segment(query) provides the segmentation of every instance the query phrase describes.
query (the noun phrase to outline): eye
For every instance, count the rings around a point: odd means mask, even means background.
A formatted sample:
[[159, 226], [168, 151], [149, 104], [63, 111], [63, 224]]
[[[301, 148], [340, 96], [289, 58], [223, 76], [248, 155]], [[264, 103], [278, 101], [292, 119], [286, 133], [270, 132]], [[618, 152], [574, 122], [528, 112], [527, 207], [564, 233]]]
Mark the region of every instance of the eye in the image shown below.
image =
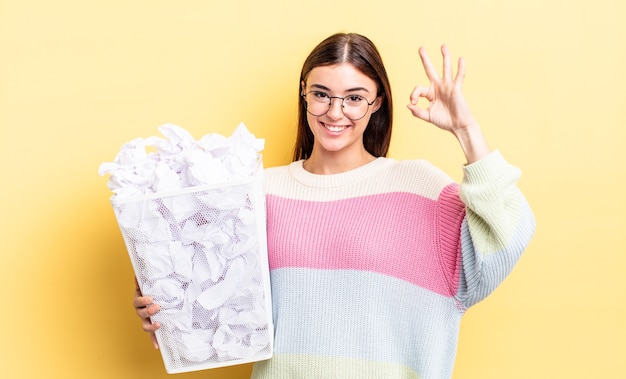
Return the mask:
[[330, 98], [330, 97], [327, 93], [320, 91], [311, 91], [310, 93], [311, 97], [317, 101], [324, 102], [329, 102]]
[[348, 104], [349, 105], [354, 106], [359, 105], [366, 100], [365, 99], [365, 98], [359, 95], [350, 95], [345, 98], [345, 100]]

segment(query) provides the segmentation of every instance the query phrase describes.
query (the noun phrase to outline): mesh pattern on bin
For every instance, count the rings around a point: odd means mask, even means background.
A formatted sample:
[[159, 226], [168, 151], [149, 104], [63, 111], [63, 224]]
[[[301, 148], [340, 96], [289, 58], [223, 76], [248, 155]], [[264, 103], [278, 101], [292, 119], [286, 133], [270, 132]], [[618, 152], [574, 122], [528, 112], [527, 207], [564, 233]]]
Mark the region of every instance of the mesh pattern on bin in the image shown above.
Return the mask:
[[271, 353], [271, 311], [268, 304], [268, 284], [263, 274], [267, 267], [266, 256], [262, 255], [264, 242], [264, 196], [252, 182], [130, 202], [114, 204], [114, 210], [143, 294], [152, 296], [161, 309], [152, 319], [162, 324], [157, 334], [163, 357], [168, 372], [188, 371], [199, 364], [204, 368], [219, 367], [223, 362], [237, 360], [254, 361]]

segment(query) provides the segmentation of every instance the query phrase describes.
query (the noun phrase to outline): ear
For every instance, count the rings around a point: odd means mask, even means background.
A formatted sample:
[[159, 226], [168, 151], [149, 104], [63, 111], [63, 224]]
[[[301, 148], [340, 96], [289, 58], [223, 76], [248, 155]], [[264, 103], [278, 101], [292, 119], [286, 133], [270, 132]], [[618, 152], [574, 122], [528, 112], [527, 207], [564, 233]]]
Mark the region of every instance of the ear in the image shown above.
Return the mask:
[[305, 89], [306, 85], [304, 81], [304, 79], [301, 83], [301, 95], [304, 95], [305, 93]]
[[383, 96], [378, 96], [375, 100], [373, 105], [372, 106], [372, 114], [379, 110], [382, 105], [383, 101]]

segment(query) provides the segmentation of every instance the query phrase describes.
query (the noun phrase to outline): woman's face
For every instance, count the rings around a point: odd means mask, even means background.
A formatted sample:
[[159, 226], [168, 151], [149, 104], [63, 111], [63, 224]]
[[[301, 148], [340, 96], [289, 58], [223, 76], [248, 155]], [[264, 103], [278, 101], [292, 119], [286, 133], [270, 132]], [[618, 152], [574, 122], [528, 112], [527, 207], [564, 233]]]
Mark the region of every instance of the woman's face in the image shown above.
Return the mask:
[[[309, 72], [306, 82], [302, 84], [304, 94], [314, 91], [316, 97], [332, 97], [330, 107], [326, 113], [316, 116], [307, 112], [307, 120], [314, 137], [314, 144], [312, 154], [332, 152], [349, 152], [362, 153], [365, 149], [363, 145], [363, 135], [372, 114], [379, 109], [382, 100], [377, 97], [377, 87], [375, 82], [352, 65], [347, 63], [316, 67]], [[355, 116], [350, 112], [355, 110], [349, 107], [360, 97], [372, 105], [364, 104], [366, 110], [364, 116], [358, 120], [354, 120]], [[308, 94], [307, 106], [312, 110], [313, 102]], [[347, 97], [345, 104], [346, 108], [342, 108], [342, 100]], [[344, 110], [348, 115], [344, 114]], [[322, 112], [314, 112], [318, 114]]]

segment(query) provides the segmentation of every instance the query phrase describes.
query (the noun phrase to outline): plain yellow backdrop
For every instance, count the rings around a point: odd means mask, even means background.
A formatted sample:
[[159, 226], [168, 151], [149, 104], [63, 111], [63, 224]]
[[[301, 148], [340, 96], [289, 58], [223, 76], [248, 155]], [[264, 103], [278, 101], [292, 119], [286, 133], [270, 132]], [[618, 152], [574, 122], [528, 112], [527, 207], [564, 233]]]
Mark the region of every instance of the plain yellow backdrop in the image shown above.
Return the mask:
[[[568, 1], [525, 0], [381, 1], [162, 1], [0, 0], [0, 191], [2, 202], [0, 284], [0, 378], [169, 378], [132, 308], [133, 272], [109, 202], [110, 193], [97, 171], [99, 163], [112, 160], [122, 144], [134, 138], [158, 135], [157, 127], [165, 122], [179, 124], [198, 137], [210, 132], [229, 134], [242, 120], [257, 137], [266, 138], [265, 166], [289, 163], [294, 137], [299, 68], [309, 51], [324, 37], [339, 30], [364, 33], [378, 45], [390, 74], [396, 106], [392, 158], [427, 158], [460, 181], [463, 156], [454, 138], [410, 116], [405, 106], [413, 86], [427, 83], [416, 50], [424, 45], [439, 68], [439, 45], [447, 42], [454, 56], [464, 55], [468, 65], [464, 92], [492, 147], [500, 149], [510, 161], [524, 170], [520, 184], [534, 209], [538, 224], [537, 234], [515, 271], [492, 296], [469, 311], [463, 322], [454, 378], [626, 378], [626, 273], [625, 214], [626, 76], [626, 4], [620, 0]], [[181, 374], [177, 378], [247, 378], [251, 366], [243, 366]]]

